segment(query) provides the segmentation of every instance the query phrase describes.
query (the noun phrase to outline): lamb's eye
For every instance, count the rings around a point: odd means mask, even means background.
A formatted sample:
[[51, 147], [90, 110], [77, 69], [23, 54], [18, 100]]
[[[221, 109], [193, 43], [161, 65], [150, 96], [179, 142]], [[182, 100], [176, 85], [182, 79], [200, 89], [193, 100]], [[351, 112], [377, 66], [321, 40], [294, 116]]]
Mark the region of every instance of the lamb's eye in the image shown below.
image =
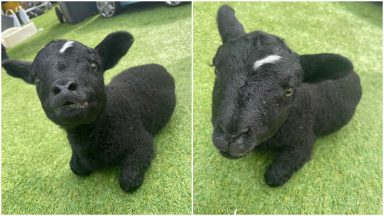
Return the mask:
[[91, 63], [91, 67], [94, 72], [97, 72], [98, 71], [98, 67], [96, 63]]
[[286, 88], [284, 91], [285, 96], [289, 97], [290, 96], [293, 94], [294, 90], [292, 87], [288, 87], [290, 88]]

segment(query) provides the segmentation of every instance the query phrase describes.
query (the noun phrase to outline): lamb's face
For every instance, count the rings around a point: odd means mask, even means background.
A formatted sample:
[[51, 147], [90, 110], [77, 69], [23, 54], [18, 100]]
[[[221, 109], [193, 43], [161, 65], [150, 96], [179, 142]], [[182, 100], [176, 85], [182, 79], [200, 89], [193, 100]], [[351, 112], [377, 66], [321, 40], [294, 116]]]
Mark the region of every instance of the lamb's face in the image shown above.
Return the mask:
[[67, 129], [83, 124], [91, 123], [99, 116], [105, 105], [105, 98], [103, 74], [100, 57], [95, 49], [90, 48], [76, 41], [58, 40], [46, 45], [37, 55], [32, 64], [32, 75], [43, 108], [48, 118], [57, 124]]
[[9, 58], [4, 47], [2, 45], [2, 65], [9, 75], [23, 80], [27, 83], [36, 85], [38, 95], [44, 110], [49, 119], [66, 129], [70, 129], [80, 125], [92, 123], [100, 114], [105, 106], [106, 100], [103, 76], [103, 72], [115, 66], [118, 62], [127, 52], [131, 46], [134, 40], [130, 33], [119, 31], [108, 35], [93, 49], [75, 41], [59, 40], [53, 41], [49, 43], [38, 53], [33, 62], [21, 61]]
[[212, 106], [212, 123], [214, 127], [213, 138], [214, 145], [218, 148], [223, 155], [234, 158], [240, 157], [245, 155], [252, 150], [259, 144], [272, 137], [278, 130], [287, 118], [290, 109], [295, 99], [295, 90], [300, 84], [302, 80], [302, 69], [300, 63], [299, 57], [288, 48], [280, 38], [263, 32], [253, 32], [224, 43], [219, 48], [213, 61], [216, 77], [214, 86]]

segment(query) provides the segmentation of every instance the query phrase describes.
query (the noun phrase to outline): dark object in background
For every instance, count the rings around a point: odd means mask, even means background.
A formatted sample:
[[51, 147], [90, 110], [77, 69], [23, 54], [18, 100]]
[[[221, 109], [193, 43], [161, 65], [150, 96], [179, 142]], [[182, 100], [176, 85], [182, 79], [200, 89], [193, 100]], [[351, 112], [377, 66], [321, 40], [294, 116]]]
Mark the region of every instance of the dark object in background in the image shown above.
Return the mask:
[[43, 14], [47, 11], [52, 7], [52, 3], [50, 2], [38, 2], [40, 1], [34, 2], [30, 2], [21, 2], [21, 4], [23, 8], [27, 13], [29, 17], [29, 18], [33, 18], [39, 16]]
[[311, 157], [313, 147], [317, 137], [335, 132], [351, 120], [361, 97], [362, 92], [358, 75], [354, 71], [353, 66], [350, 60], [340, 55], [329, 53], [300, 55], [291, 50], [282, 39], [274, 35], [260, 31], [246, 33], [242, 25], [235, 16], [235, 11], [230, 7], [225, 5], [219, 8], [217, 19], [218, 27], [222, 41], [213, 60], [216, 75], [212, 99], [212, 122], [214, 129], [212, 136], [215, 147], [225, 156], [231, 158], [239, 158], [251, 152], [257, 147], [274, 151], [276, 155], [273, 161], [267, 168], [264, 176], [266, 183], [270, 186], [280, 186], [286, 183], [296, 171], [300, 169]]
[[2, 2], [2, 12], [3, 10], [2, 19], [2, 32], [9, 28], [14, 27], [19, 27], [29, 23], [31, 18], [33, 18], [45, 13], [47, 11], [52, 7], [52, 2]]
[[95, 2], [58, 2], [59, 7], [56, 7], [55, 9], [57, 17], [60, 23], [64, 23], [65, 22], [71, 24], [75, 24], [80, 22], [87, 18], [97, 14], [98, 11]]
[[96, 4], [98, 11], [102, 17], [106, 17], [107, 18], [112, 17], [120, 13], [124, 7], [128, 6], [128, 5], [136, 3], [137, 1], [116, 2], [111, 1], [97, 1]]
[[1, 26], [1, 30], [2, 32], [7, 29], [13, 27], [14, 27], [14, 22], [13, 18], [5, 15], [2, 15]]
[[60, 9], [58, 8], [60, 7], [55, 7], [55, 12], [58, 19], [61, 24], [63, 24], [65, 22], [64, 19], [63, 15]]
[[72, 151], [70, 166], [73, 173], [80, 176], [86, 176], [97, 170], [109, 167], [119, 166], [120, 170], [119, 182], [122, 189], [127, 192], [131, 192], [139, 188], [155, 154], [153, 138], [168, 121], [172, 114], [175, 106], [175, 87], [173, 78], [163, 66], [155, 64], [148, 64], [130, 68], [115, 76], [109, 84], [105, 87], [103, 75], [105, 71], [114, 67], [127, 52], [133, 43], [133, 36], [127, 32], [115, 32], [110, 34], [93, 49], [84, 45], [77, 41], [57, 40], [52, 41], [39, 51], [33, 62], [22, 61], [11, 59], [6, 55], [6, 50], [2, 46], [2, 65], [8, 74], [36, 86], [37, 93], [46, 116], [57, 125], [66, 130]]
[[[96, 3], [98, 11], [102, 17], [106, 17], [107, 18], [112, 17], [118, 14], [123, 11], [123, 9], [127, 8], [128, 6], [132, 4], [138, 3], [141, 1], [97, 1]], [[179, 1], [165, 1], [165, 5], [166, 4], [173, 7], [179, 5], [183, 2]], [[150, 3], [152, 2], [148, 2], [146, 3]]]

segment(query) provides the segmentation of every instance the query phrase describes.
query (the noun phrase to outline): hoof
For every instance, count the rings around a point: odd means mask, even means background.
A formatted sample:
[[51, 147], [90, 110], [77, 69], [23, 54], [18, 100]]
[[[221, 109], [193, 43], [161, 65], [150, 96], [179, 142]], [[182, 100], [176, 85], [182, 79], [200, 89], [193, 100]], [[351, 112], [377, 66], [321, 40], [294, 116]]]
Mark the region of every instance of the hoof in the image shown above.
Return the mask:
[[121, 189], [127, 192], [131, 193], [137, 190], [141, 185], [143, 181], [143, 176], [134, 177], [134, 178], [127, 176], [121, 176], [119, 181]]
[[84, 177], [89, 175], [93, 172], [92, 171], [79, 169], [75, 168], [73, 168], [72, 166], [70, 167], [72, 172], [78, 176], [80, 176]]
[[264, 176], [266, 184], [272, 187], [278, 187], [284, 185], [291, 177], [292, 175], [293, 174], [284, 169], [275, 167], [269, 166], [266, 171]]

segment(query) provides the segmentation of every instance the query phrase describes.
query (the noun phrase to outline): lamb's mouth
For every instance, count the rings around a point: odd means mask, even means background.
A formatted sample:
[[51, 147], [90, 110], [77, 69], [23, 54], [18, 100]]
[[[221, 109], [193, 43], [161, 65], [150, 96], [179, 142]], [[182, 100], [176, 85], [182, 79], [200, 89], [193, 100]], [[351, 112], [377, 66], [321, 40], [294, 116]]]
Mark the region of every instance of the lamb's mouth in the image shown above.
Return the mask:
[[226, 158], [229, 159], [238, 159], [242, 157], [243, 156], [245, 155], [240, 156], [234, 155], [233, 155], [227, 152], [221, 151], [220, 150], [220, 154]]
[[89, 106], [87, 101], [82, 102], [78, 103], [73, 103], [75, 102], [67, 101], [69, 102], [64, 103], [62, 107], [60, 108], [65, 109], [85, 109], [89, 107], [87, 106]]
[[236, 135], [230, 134], [224, 132], [223, 127], [216, 127], [214, 128], [213, 137], [213, 143], [215, 146], [223, 156], [229, 159], [235, 159], [240, 158], [246, 155], [250, 152], [249, 147], [249, 143], [252, 143], [253, 139], [252, 138], [252, 130], [248, 127], [244, 129], [239, 131]]
[[89, 104], [87, 101], [77, 102], [77, 103], [70, 101], [66, 101], [62, 106], [57, 108], [54, 110], [55, 114], [61, 117], [66, 118], [72, 118], [79, 115], [88, 110], [89, 106]]

